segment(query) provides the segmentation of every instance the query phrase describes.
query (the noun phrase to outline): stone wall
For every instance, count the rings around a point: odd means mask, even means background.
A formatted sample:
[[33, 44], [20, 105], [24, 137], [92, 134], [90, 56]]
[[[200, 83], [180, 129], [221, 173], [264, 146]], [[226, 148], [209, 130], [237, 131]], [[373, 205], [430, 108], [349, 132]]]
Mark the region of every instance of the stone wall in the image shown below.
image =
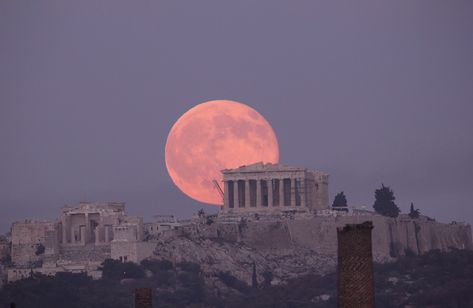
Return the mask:
[[473, 249], [471, 230], [470, 225], [455, 223], [448, 224], [435, 222], [424, 217], [417, 219], [410, 219], [407, 215], [403, 215], [396, 219], [373, 214], [369, 215], [317, 216], [295, 219], [287, 219], [276, 221], [250, 221], [242, 220], [238, 222], [217, 222], [209, 226], [190, 226], [180, 231], [193, 237], [200, 236], [212, 238], [218, 238], [229, 241], [238, 241], [258, 250], [271, 250], [286, 251], [298, 247], [308, 248], [321, 254], [335, 256], [337, 252], [337, 245], [336, 228], [348, 224], [361, 223], [365, 221], [371, 221], [374, 226], [372, 238], [374, 259], [379, 262], [388, 261], [395, 257], [411, 252], [415, 254], [421, 254], [433, 249], [446, 250], [450, 248], [467, 249]]
[[307, 246], [324, 253], [336, 254], [336, 227], [340, 227], [346, 224], [355, 223], [360, 223], [366, 221], [372, 221], [374, 226], [373, 233], [373, 251], [375, 260], [382, 261], [405, 254], [407, 250], [417, 254], [424, 253], [430, 250], [436, 249], [445, 250], [449, 248], [468, 249], [473, 249], [470, 225], [456, 224], [445, 224], [425, 219], [416, 220], [401, 218], [396, 219], [375, 215], [369, 216], [318, 217], [308, 220], [303, 223], [294, 221], [288, 221], [287, 224], [290, 235], [294, 242], [301, 245]]
[[153, 253], [156, 247], [156, 242], [148, 242], [116, 241], [111, 242], [111, 258], [125, 262], [132, 262], [139, 263], [143, 260], [153, 255]]
[[5, 261], [9, 259], [10, 253], [10, 244], [6, 238], [7, 237], [1, 236], [0, 237], [0, 265]]
[[[42, 261], [43, 258], [46, 253], [55, 253], [56, 245], [55, 246], [57, 235], [54, 222], [23, 220], [25, 221], [15, 222], [12, 226], [11, 255], [12, 261], [17, 267], [28, 266]], [[48, 245], [48, 250], [38, 254], [38, 248], [41, 244], [45, 249]]]
[[101, 271], [97, 271], [98, 268], [105, 259], [110, 258], [110, 245], [104, 245], [96, 246], [92, 244], [88, 244], [83, 246], [61, 246], [56, 254], [45, 254], [40, 258], [41, 262], [41, 266], [28, 266], [28, 264], [20, 267], [18, 266], [7, 269], [8, 282], [10, 282], [29, 277], [33, 271], [33, 273], [40, 273], [46, 275], [54, 275], [58, 272], [67, 272], [78, 273], [85, 272], [90, 276], [96, 279], [101, 277]]
[[106, 259], [111, 257], [111, 252], [110, 245], [100, 245], [88, 244], [83, 246], [62, 246], [58, 255], [53, 257], [56, 257], [58, 262], [63, 262], [65, 261], [77, 264], [79, 263], [96, 262], [102, 263]]
[[19, 268], [11, 268], [7, 270], [7, 280], [8, 282], [12, 282], [18, 280], [30, 277], [32, 270], [33, 269]]
[[100, 279], [102, 276], [102, 272], [97, 269], [100, 264], [93, 263], [88, 264], [84, 264], [80, 265], [74, 264], [67, 264], [56, 266], [45, 267], [37, 268], [9, 268], [7, 271], [7, 282], [13, 282], [22, 279], [30, 277], [31, 273], [39, 273], [44, 275], [53, 276], [59, 272], [84, 273], [86, 273], [94, 279]]

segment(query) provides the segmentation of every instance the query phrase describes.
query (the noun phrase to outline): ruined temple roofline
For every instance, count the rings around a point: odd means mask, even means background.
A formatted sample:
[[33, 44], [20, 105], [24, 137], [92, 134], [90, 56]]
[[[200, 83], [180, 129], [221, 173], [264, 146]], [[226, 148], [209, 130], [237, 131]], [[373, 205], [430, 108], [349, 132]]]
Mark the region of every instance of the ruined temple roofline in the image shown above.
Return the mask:
[[13, 222], [12, 225], [17, 224], [50, 224], [54, 223], [54, 220], [36, 219], [22, 219]]
[[316, 173], [322, 175], [328, 175], [328, 174], [320, 171], [310, 170], [306, 168], [300, 167], [289, 166], [280, 164], [276, 164], [259, 162], [249, 165], [244, 165], [237, 168], [231, 169], [225, 169], [220, 171], [224, 174], [237, 173], [244, 173], [267, 172], [285, 172], [304, 171], [308, 171]]
[[125, 202], [80, 202], [78, 206], [67, 205], [62, 208], [62, 212], [65, 214], [70, 214], [90, 212], [107, 212], [111, 211], [116, 212], [125, 212]]

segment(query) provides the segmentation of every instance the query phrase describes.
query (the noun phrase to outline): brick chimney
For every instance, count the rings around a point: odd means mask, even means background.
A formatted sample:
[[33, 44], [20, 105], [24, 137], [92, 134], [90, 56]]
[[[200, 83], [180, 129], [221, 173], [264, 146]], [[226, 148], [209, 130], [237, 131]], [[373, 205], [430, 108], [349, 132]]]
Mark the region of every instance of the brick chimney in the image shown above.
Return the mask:
[[135, 308], [152, 308], [152, 289], [150, 288], [139, 288], [135, 289]]
[[341, 228], [337, 228], [338, 248], [338, 308], [375, 308], [374, 293], [373, 260], [372, 257], [372, 244], [371, 233], [373, 226], [371, 220], [360, 224], [348, 224]]

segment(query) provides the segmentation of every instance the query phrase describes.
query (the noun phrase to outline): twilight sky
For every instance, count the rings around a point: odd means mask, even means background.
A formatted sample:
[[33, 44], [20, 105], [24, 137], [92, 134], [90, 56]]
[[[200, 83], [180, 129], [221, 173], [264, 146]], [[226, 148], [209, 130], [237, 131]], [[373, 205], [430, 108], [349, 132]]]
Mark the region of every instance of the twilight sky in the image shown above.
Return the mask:
[[343, 189], [350, 204], [372, 206], [374, 199], [374, 190], [383, 183], [394, 190], [398, 205], [405, 213], [411, 201], [424, 213], [441, 221], [473, 221], [473, 1], [358, 1], [354, 2], [254, 0], [144, 1], [6, 1], [0, 1], [0, 232], [6, 232], [14, 220], [25, 218], [56, 218], [63, 204], [76, 204], [80, 201], [126, 201], [128, 213], [145, 216], [173, 213], [186, 218], [203, 206], [208, 211], [217, 209], [191, 200], [174, 187], [165, 169], [164, 149], [167, 133], [176, 119], [193, 105], [210, 99], [229, 99], [243, 102], [253, 107], [270, 122], [278, 137], [282, 163], [312, 168], [330, 173], [330, 197]]

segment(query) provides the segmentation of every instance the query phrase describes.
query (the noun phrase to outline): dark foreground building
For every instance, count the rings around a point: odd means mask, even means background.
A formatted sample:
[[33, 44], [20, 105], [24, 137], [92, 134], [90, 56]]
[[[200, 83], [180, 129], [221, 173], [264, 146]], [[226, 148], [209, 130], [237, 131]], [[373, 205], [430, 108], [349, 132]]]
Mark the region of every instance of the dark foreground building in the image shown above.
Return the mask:
[[372, 222], [368, 221], [360, 224], [349, 224], [341, 228], [337, 228], [338, 248], [338, 307], [343, 308], [374, 308], [374, 284], [373, 271], [372, 248], [371, 232], [373, 228]]
[[135, 308], [152, 308], [152, 289], [148, 288], [139, 288], [135, 289]]

